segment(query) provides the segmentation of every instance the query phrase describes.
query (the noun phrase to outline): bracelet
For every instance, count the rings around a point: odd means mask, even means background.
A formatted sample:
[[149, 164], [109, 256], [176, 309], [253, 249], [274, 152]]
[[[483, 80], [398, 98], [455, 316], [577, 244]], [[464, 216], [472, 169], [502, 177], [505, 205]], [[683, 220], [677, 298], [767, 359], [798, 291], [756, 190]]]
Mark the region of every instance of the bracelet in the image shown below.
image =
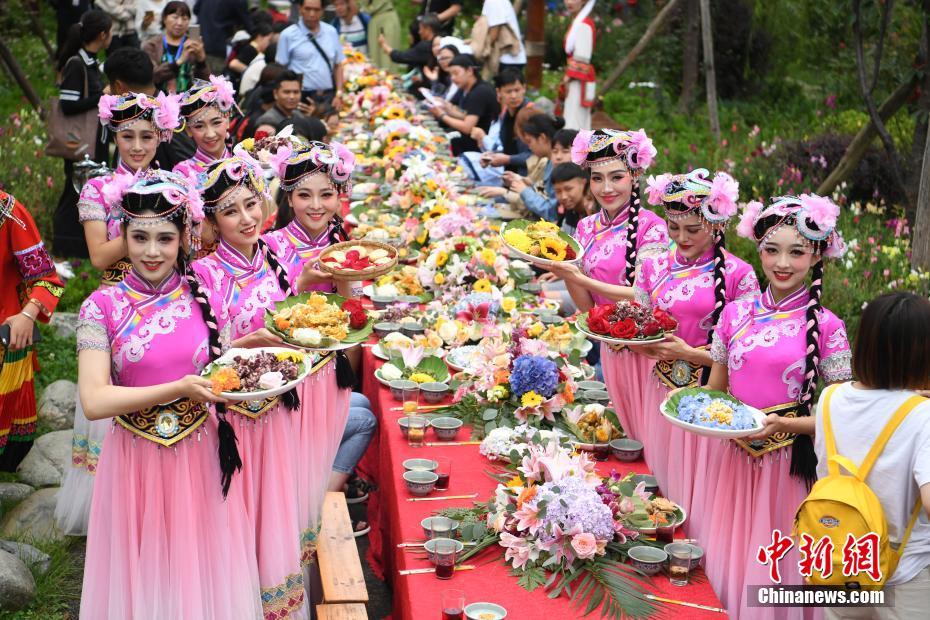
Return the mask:
[[48, 314], [48, 313], [44, 305], [38, 300], [34, 298], [29, 298], [28, 302], [36, 305], [40, 311], [40, 312], [44, 314]]
[[29, 314], [25, 309], [21, 310], [20, 313], [25, 316], [34, 322], [37, 320], [37, 317]]

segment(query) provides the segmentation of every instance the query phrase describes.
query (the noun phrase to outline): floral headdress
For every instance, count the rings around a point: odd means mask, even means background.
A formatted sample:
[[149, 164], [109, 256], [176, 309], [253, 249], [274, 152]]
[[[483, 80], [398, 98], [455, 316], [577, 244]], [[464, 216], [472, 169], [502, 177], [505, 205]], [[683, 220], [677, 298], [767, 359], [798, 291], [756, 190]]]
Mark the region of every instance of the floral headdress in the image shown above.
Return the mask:
[[277, 153], [270, 158], [270, 163], [280, 180], [280, 187], [286, 191], [292, 191], [313, 175], [319, 173], [328, 175], [331, 180], [340, 192], [348, 192], [350, 179], [355, 166], [355, 154], [343, 144], [336, 142], [329, 144], [313, 140], [306, 148], [292, 150], [287, 147], [279, 147]]
[[711, 180], [708, 169], [700, 168], [686, 174], [662, 174], [657, 177], [651, 176], [647, 179], [647, 199], [650, 205], [664, 204], [667, 217], [672, 220], [683, 219], [696, 212], [708, 223], [714, 226], [724, 226], [738, 211], [737, 203], [739, 183], [725, 172], [716, 172]]
[[598, 129], [593, 131], [587, 130], [579, 131], [572, 144], [571, 155], [573, 162], [584, 167], [593, 167], [607, 163], [619, 158], [627, 167], [634, 176], [639, 176], [652, 164], [657, 152], [652, 142], [643, 129], [632, 131], [608, 129]]
[[[828, 198], [812, 194], [804, 194], [800, 196], [783, 196], [774, 198], [768, 207], [757, 201], [752, 201], [747, 204], [737, 229], [738, 234], [756, 242], [760, 248], [774, 234], [784, 226], [792, 226], [809, 245], [812, 252], [820, 252], [824, 257], [837, 258], [844, 254], [846, 247], [840, 232], [836, 229], [840, 208]], [[756, 235], [756, 227], [759, 222], [773, 216], [776, 217], [775, 224]]]
[[141, 120], [146, 120], [152, 122], [158, 131], [161, 141], [170, 141], [174, 131], [180, 127], [180, 96], [160, 93], [155, 98], [142, 93], [128, 93], [120, 96], [103, 95], [98, 102], [98, 114], [101, 124], [105, 127], [115, 132], [129, 127]]
[[226, 77], [211, 75], [208, 81], [198, 79], [194, 81], [193, 86], [181, 95], [180, 104], [180, 112], [186, 121], [193, 120], [211, 106], [216, 108], [223, 113], [227, 113], [235, 106], [234, 91], [232, 84]]
[[214, 212], [222, 209], [231, 204], [235, 188], [244, 187], [262, 200], [269, 199], [266, 185], [261, 166], [245, 149], [237, 146], [232, 157], [219, 160], [210, 165], [206, 171], [198, 176], [197, 187], [203, 196], [204, 208], [207, 212]]
[[[118, 173], [111, 176], [102, 186], [102, 193], [104, 200], [115, 212], [120, 220], [153, 225], [182, 216], [190, 216], [189, 222], [198, 223], [203, 220], [203, 203], [199, 192], [190, 179], [180, 174], [164, 170], [149, 169], [132, 174]], [[149, 212], [142, 200], [134, 201], [131, 196], [141, 197], [159, 194], [171, 205], [161, 212], [154, 214]]]

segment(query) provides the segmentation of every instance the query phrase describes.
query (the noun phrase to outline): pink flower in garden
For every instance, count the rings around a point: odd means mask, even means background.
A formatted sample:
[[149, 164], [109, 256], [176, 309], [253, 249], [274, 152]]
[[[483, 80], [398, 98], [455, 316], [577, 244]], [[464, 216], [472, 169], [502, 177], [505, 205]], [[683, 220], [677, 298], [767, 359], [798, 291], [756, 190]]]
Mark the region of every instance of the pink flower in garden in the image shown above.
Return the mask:
[[836, 109], [837, 97], [834, 93], [826, 97], [824, 102], [827, 107], [831, 109]]
[[51, 176], [47, 176], [46, 180], [46, 184], [48, 188], [52, 188], [54, 184], [54, 182]]
[[598, 544], [593, 534], [585, 532], [573, 536], [571, 542], [572, 547], [580, 559], [590, 559], [598, 552]]

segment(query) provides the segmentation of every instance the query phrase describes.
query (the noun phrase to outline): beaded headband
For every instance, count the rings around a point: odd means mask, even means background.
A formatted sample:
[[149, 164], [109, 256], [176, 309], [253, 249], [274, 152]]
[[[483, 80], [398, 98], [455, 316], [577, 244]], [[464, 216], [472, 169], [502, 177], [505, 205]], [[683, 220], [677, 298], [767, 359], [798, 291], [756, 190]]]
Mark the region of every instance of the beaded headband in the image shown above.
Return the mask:
[[[737, 231], [741, 236], [755, 241], [760, 249], [774, 234], [784, 226], [792, 226], [814, 253], [823, 247], [822, 255], [829, 258], [838, 258], [844, 254], [846, 247], [841, 235], [836, 226], [840, 211], [840, 207], [827, 198], [811, 194], [804, 194], [798, 197], [792, 196], [775, 197], [767, 208], [759, 201], [752, 201], [748, 203], [740, 220]], [[758, 222], [771, 216], [778, 216], [778, 222], [767, 230], [761, 238], [755, 235], [755, 227]]]
[[208, 81], [198, 79], [194, 81], [193, 86], [180, 96], [180, 112], [187, 122], [191, 121], [211, 107], [214, 107], [224, 114], [228, 113], [235, 105], [233, 86], [225, 76], [217, 76], [211, 75]]
[[738, 210], [737, 204], [739, 183], [725, 172], [717, 172], [711, 181], [708, 169], [699, 168], [686, 174], [673, 175], [666, 173], [656, 177], [650, 176], [647, 180], [647, 201], [653, 205], [665, 204], [666, 216], [673, 221], [683, 219], [695, 212], [708, 223], [714, 226], [723, 226]]
[[652, 164], [657, 153], [652, 141], [643, 130], [631, 131], [608, 129], [598, 129], [593, 131], [587, 130], [579, 131], [574, 139], [571, 150], [572, 161], [577, 164], [589, 168], [610, 163], [618, 158], [622, 161], [634, 176], [638, 176]]
[[210, 165], [206, 171], [198, 176], [197, 187], [203, 195], [204, 209], [208, 212], [214, 212], [224, 209], [235, 202], [235, 190], [242, 186], [261, 199], [269, 199], [261, 166], [258, 162], [241, 147], [237, 146], [232, 157], [219, 160]]
[[100, 122], [104, 127], [113, 131], [119, 131], [130, 127], [140, 120], [146, 120], [152, 122], [158, 130], [160, 141], [169, 141], [174, 131], [180, 127], [180, 99], [178, 95], [168, 95], [160, 92], [155, 98], [142, 93], [128, 93], [121, 96], [103, 95], [98, 102], [98, 114]]
[[[113, 174], [102, 186], [102, 195], [105, 202], [112, 208], [121, 221], [147, 225], [154, 225], [189, 214], [191, 223], [200, 223], [203, 219], [203, 204], [199, 193], [189, 179], [177, 173], [155, 169], [149, 169], [132, 175], [120, 173]], [[126, 196], [134, 195], [142, 196], [160, 194], [172, 206], [168, 210], [157, 214], [133, 211]]]
[[339, 191], [348, 192], [351, 175], [355, 166], [355, 154], [342, 144], [337, 142], [330, 144], [312, 140], [307, 147], [293, 151], [286, 146], [280, 147], [275, 155], [269, 159], [280, 180], [280, 187], [286, 191], [292, 191], [317, 172], [327, 174]]

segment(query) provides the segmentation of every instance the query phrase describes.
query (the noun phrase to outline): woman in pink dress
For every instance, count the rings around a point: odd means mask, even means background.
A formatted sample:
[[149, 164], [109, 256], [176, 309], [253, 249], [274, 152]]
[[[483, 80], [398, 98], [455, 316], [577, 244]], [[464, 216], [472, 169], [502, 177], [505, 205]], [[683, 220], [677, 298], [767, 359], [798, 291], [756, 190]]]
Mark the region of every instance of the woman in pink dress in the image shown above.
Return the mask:
[[[600, 129], [579, 132], [573, 143], [572, 160], [590, 170], [590, 189], [601, 210], [581, 220], [574, 236], [584, 250], [581, 267], [571, 264], [556, 263], [548, 269], [563, 280], [577, 308], [584, 312], [596, 305], [632, 299], [635, 275], [643, 261], [650, 257], [665, 254], [668, 249], [668, 232], [664, 221], [654, 213], [642, 207], [640, 181], [642, 173], [651, 165], [657, 151], [643, 130], [630, 131]], [[602, 344], [600, 356], [604, 378], [618, 417], [627, 435], [636, 438], [641, 437], [643, 389], [654, 363], [651, 359], [624, 348], [618, 350]]]
[[196, 176], [204, 172], [210, 164], [217, 160], [231, 156], [227, 144], [230, 113], [235, 104], [233, 87], [225, 76], [211, 76], [209, 81], [195, 80], [193, 86], [181, 95], [180, 104], [186, 131], [197, 147], [193, 156], [175, 165], [173, 170], [187, 177]]
[[259, 585], [249, 525], [242, 503], [238, 477], [225, 500], [220, 481], [233, 473], [216, 456], [235, 451], [235, 438], [228, 435], [229, 425], [211, 414], [210, 403], [219, 401], [200, 372], [209, 360], [209, 328], [186, 279], [179, 272], [195, 214], [199, 212], [199, 195], [183, 178], [169, 172], [148, 171], [130, 184], [117, 180], [104, 188], [114, 208], [119, 207], [131, 268], [120, 283], [94, 291], [82, 305], [78, 329], [79, 390], [87, 417], [93, 420], [113, 419], [98, 465], [90, 517], [80, 617], [98, 619], [255, 619], [261, 612]]
[[[280, 151], [274, 160], [275, 171], [295, 217], [286, 227], [264, 234], [263, 239], [285, 269], [290, 286], [295, 293], [311, 291], [336, 292], [345, 297], [352, 297], [352, 282], [342, 280], [336, 282], [330, 274], [319, 269], [317, 259], [324, 249], [349, 238], [342, 227], [340, 196], [350, 192], [350, 181], [355, 162], [354, 154], [339, 143], [328, 144], [315, 142]], [[301, 416], [293, 418], [295, 436], [305, 448], [300, 451], [299, 480], [302, 560], [306, 566], [313, 560], [319, 530], [322, 504], [327, 489], [342, 489], [348, 474], [343, 475], [336, 486], [331, 482], [333, 463], [345, 428], [354, 376], [344, 352], [338, 352], [336, 361], [303, 382], [300, 388]]]
[[[203, 195], [206, 225], [214, 227], [218, 244], [214, 253], [195, 261], [192, 266], [204, 295], [217, 320], [217, 326], [223, 346], [240, 347], [281, 346], [282, 340], [263, 326], [265, 312], [287, 296], [289, 289], [282, 267], [260, 239], [263, 202], [268, 199], [260, 166], [246, 154], [216, 161], [201, 176], [200, 189]], [[235, 430], [242, 459], [242, 481], [245, 510], [252, 525], [265, 618], [305, 617], [309, 614], [304, 595], [304, 581], [298, 542], [301, 530], [298, 509], [298, 443], [292, 429], [295, 417], [299, 417], [297, 395], [292, 391], [283, 396], [226, 406], [230, 422]]]
[[[714, 330], [711, 351], [713, 363], [708, 388], [730, 392], [736, 398], [767, 413], [763, 432], [747, 438], [729, 441], [713, 440], [702, 443], [695, 466], [709, 477], [695, 482], [692, 511], [704, 513], [705, 521], [695, 533], [706, 549], [706, 572], [721, 599], [733, 618], [798, 618], [812, 615], [797, 608], [748, 608], [746, 585], [770, 585], [769, 567], [756, 559], [760, 549], [772, 544], [774, 529], [788, 537], [796, 511], [816, 476], [816, 461], [811, 440], [815, 419], [809, 414], [818, 382], [832, 383], [851, 379], [849, 343], [843, 321], [821, 305], [823, 258], [841, 256], [845, 246], [835, 226], [840, 209], [827, 198], [811, 195], [776, 197], [768, 207], [750, 201], [739, 223], [738, 233], [758, 243], [763, 272], [770, 284], [758, 298], [737, 300], [726, 305]], [[784, 558], [781, 572], [783, 585], [800, 585], [802, 581], [797, 566], [798, 555], [795, 551]]]
[[[116, 170], [112, 174], [88, 180], [80, 194], [78, 205], [79, 219], [83, 226], [92, 263], [103, 272], [102, 285], [111, 285], [119, 282], [131, 266], [126, 257], [126, 242], [123, 236], [118, 213], [114, 213], [102, 191], [104, 186], [117, 177], [129, 178], [137, 172], [149, 169], [160, 142], [170, 140], [173, 128], [179, 125], [175, 98], [164, 96], [155, 99], [143, 94], [130, 94], [120, 97], [102, 96], [99, 105], [100, 120], [107, 129], [114, 132], [119, 160]], [[84, 415], [81, 402], [77, 400], [73, 433], [71, 466], [66, 470], [56, 506], [55, 517], [59, 528], [67, 535], [86, 536], [95, 473], [108, 423], [104, 421], [90, 422]]]
[[659, 407], [671, 389], [698, 385], [706, 382], [712, 362], [708, 349], [713, 328], [725, 304], [738, 299], [750, 299], [759, 294], [758, 280], [751, 266], [724, 249], [724, 230], [731, 217], [737, 213], [738, 183], [726, 173], [718, 171], [711, 180], [707, 169], [698, 169], [689, 173], [676, 175], [664, 174], [648, 180], [648, 203], [664, 206], [669, 233], [676, 246], [665, 254], [649, 258], [643, 264], [634, 285], [634, 295], [637, 302], [649, 308], [658, 307], [672, 315], [678, 322], [677, 334], [668, 336], [661, 344], [638, 346], [636, 352], [656, 360], [652, 375], [644, 387], [642, 438], [646, 460], [665, 494], [684, 507], [691, 515], [691, 494], [695, 474], [694, 463], [699, 437], [670, 424], [659, 414]]

